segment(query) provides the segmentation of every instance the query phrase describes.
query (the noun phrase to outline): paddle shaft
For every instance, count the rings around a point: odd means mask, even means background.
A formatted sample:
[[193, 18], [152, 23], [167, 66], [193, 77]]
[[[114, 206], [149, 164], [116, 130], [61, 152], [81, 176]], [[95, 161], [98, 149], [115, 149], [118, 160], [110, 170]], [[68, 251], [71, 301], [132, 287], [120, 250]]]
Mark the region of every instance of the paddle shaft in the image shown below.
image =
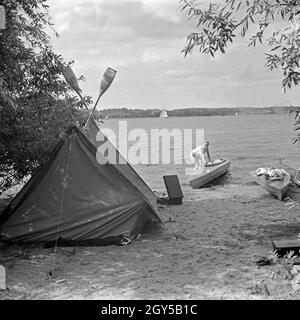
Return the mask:
[[91, 119], [95, 109], [103, 93], [104, 92], [101, 92], [98, 97], [96, 102], [92, 110], [89, 115], [85, 125], [84, 127], [85, 129], [88, 124], [90, 120]]

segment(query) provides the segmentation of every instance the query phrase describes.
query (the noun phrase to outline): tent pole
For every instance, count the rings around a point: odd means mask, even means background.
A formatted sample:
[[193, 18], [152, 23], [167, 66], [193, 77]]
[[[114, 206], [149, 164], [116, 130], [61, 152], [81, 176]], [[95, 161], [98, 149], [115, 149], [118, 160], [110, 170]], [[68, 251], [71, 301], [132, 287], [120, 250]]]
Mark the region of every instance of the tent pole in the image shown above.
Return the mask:
[[85, 124], [84, 129], [86, 128], [88, 124], [91, 119], [97, 105], [99, 101], [101, 96], [103, 95], [100, 93], [94, 106], [89, 115]]
[[55, 239], [54, 254], [51, 264], [51, 269], [50, 280], [52, 279], [53, 275], [55, 261], [57, 250], [59, 234], [60, 230], [61, 218], [63, 213], [63, 209], [66, 189], [68, 188], [68, 182], [67, 180], [71, 154], [72, 144], [72, 140], [70, 140], [68, 150], [66, 162], [64, 170], [64, 174], [62, 178], [61, 187], [62, 187], [61, 198], [59, 209], [59, 213], [58, 217], [56, 235]]

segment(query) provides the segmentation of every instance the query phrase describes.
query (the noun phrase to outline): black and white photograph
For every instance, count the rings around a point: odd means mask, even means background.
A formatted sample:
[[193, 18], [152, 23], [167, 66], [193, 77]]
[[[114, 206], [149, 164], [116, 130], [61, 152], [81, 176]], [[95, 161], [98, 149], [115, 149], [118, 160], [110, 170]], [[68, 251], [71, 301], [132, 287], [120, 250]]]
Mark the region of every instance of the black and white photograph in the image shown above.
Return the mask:
[[[0, 300], [91, 300], [105, 303], [97, 311], [100, 318], [145, 315], [200, 316], [198, 302], [212, 300], [300, 300], [300, 0], [0, 0]], [[161, 301], [141, 310], [132, 301]]]

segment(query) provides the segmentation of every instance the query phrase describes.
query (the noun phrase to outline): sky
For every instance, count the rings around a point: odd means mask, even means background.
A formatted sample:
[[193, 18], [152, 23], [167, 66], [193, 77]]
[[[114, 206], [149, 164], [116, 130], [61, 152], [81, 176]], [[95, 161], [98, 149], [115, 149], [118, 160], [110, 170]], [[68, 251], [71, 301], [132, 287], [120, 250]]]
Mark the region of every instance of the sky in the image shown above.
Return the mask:
[[281, 73], [277, 71], [268, 71], [265, 67], [265, 59], [266, 47], [248, 48], [246, 39], [241, 38], [227, 49], [226, 54], [217, 54], [214, 59], [208, 55], [201, 54], [196, 50], [185, 58], [181, 51], [185, 44], [186, 36], [190, 33], [196, 31], [195, 21], [190, 20], [180, 9], [179, 0], [48, 0], [49, 12], [56, 31], [61, 35], [57, 38], [52, 34], [53, 49], [67, 60], [74, 60], [73, 69], [77, 76], [84, 75], [85, 81], [79, 82], [84, 94], [92, 96], [94, 101], [97, 99], [102, 76], [108, 66], [118, 71], [115, 78], [108, 91], [101, 97], [98, 108], [164, 108], [168, 110], [194, 107], [254, 107], [287, 105], [292, 104], [299, 105], [300, 89], [296, 87], [284, 94], [281, 87]]

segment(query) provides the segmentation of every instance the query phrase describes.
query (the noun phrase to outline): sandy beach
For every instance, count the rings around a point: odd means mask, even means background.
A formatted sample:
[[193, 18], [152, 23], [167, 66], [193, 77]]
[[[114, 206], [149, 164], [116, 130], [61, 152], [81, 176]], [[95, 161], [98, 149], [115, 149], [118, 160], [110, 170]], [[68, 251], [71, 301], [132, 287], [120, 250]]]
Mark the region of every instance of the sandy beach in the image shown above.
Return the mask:
[[[5, 0], [0, 2], [0, 291], [0, 300], [106, 300], [149, 300], [300, 300], [300, 199], [300, 162], [300, 90], [299, 54], [300, 18], [299, 1], [273, 1], [123, 0], [55, 0]], [[283, 248], [294, 248], [296, 252], [285, 252], [280, 258], [275, 249], [278, 240], [299, 241]], [[178, 179], [184, 196], [180, 205], [167, 205], [165, 200], [181, 199], [181, 190], [173, 181], [168, 184], [165, 176]], [[152, 218], [156, 221], [147, 230], [141, 231]]]
[[[296, 239], [300, 231], [299, 209], [290, 210], [286, 203], [275, 199], [253, 182], [243, 186], [235, 184], [216, 185], [199, 190], [194, 190], [188, 186], [183, 186], [184, 200], [182, 205], [172, 206], [159, 205], [160, 215], [169, 228], [169, 232], [154, 229], [143, 235], [137, 240], [125, 246], [58, 248], [56, 254], [50, 249], [39, 248], [1, 247], [0, 263], [7, 269], [7, 284], [9, 289], [0, 293], [0, 299], [96, 299], [100, 300], [115, 299], [296, 299], [300, 297], [290, 281], [283, 276], [273, 277], [278, 265], [258, 266], [254, 262], [261, 256], [269, 256], [272, 249], [271, 241], [275, 239]], [[53, 269], [53, 278], [49, 279], [48, 273]]]

